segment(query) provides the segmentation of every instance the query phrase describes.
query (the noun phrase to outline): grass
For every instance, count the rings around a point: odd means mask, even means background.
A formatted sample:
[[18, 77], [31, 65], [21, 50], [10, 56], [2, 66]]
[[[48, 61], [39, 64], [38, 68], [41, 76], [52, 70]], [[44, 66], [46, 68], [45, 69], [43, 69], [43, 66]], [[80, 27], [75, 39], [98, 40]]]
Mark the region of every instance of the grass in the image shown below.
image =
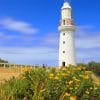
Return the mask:
[[[7, 80], [14, 76], [15, 77], [19, 77], [19, 75], [20, 75], [22, 71], [21, 72], [21, 68], [15, 67], [17, 68], [11, 67], [8, 68], [0, 67], [0, 82], [3, 82], [3, 80]], [[92, 74], [92, 79], [95, 81], [93, 82], [97, 84], [100, 85], [100, 77], [96, 76], [98, 75]]]
[[[78, 100], [86, 100], [84, 99], [91, 100], [99, 100], [100, 94], [99, 95], [100, 88], [99, 83], [100, 85], [100, 77], [97, 77], [93, 72], [89, 71], [87, 71], [85, 67], [77, 67], [71, 66], [67, 68], [63, 67], [60, 69], [54, 67], [52, 68], [44, 68], [38, 67], [34, 68], [26, 67], [14, 67], [4, 68], [0, 68], [0, 79], [3, 84], [1, 82], [0, 87], [0, 99], [3, 100], [42, 100], [77, 100], [77, 98], [81, 98]], [[13, 76], [17, 77], [19, 78], [10, 78]], [[72, 96], [75, 99], [71, 99]], [[8, 80], [9, 81], [4, 81], [4, 80]], [[96, 99], [93, 98], [97, 97], [96, 98]], [[10, 98], [12, 99], [9, 99]]]

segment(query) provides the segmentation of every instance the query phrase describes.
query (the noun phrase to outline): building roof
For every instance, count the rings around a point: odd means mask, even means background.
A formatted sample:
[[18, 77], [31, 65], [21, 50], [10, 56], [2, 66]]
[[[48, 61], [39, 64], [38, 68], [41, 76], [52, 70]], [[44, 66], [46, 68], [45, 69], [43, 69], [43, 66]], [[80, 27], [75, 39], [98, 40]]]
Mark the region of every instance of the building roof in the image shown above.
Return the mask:
[[64, 3], [61, 9], [63, 9], [67, 8], [71, 9], [71, 7], [69, 3], [68, 2], [64, 2]]

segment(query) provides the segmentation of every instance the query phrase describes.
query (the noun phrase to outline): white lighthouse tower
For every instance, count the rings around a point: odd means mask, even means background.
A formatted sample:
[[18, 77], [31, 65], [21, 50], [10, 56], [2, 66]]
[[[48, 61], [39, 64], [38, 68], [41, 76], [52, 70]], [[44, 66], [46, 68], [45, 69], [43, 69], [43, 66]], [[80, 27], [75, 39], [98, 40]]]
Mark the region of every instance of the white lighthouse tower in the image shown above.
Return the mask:
[[74, 33], [75, 29], [71, 13], [72, 9], [70, 5], [67, 1], [65, 1], [61, 9], [61, 17], [60, 22], [58, 28], [58, 29], [60, 33], [60, 37], [59, 48], [59, 67], [64, 66], [68, 66], [69, 64], [74, 65], [76, 65], [75, 56], [75, 49], [74, 42], [75, 44], [74, 39]]

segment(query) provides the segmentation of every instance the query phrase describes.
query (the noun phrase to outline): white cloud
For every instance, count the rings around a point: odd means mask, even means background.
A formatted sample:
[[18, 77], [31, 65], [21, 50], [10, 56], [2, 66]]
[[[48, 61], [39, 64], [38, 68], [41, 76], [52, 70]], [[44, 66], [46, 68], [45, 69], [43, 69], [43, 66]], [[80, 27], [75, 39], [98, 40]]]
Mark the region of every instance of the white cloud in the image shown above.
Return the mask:
[[79, 48], [98, 48], [96, 47], [100, 48], [100, 32], [93, 32], [89, 31], [90, 29], [93, 30], [93, 27], [89, 26], [91, 27], [87, 26], [89, 27], [86, 27], [82, 26], [84, 27], [81, 26], [79, 27], [78, 27], [75, 33], [76, 37], [76, 47]]
[[46, 62], [48, 62], [49, 66], [51, 63], [51, 66], [53, 62], [51, 61], [55, 61], [56, 59], [56, 62], [58, 57], [57, 56], [57, 50], [55, 48], [43, 47], [26, 48], [25, 47], [21, 48], [23, 47], [0, 47], [0, 57], [4, 58], [4, 59], [8, 60], [12, 63], [25, 64], [42, 64]]
[[41, 39], [43, 42], [45, 44], [53, 46], [58, 47], [59, 43], [59, 35], [58, 34], [60, 33], [51, 32], [50, 33], [46, 33], [46, 35]]
[[27, 23], [23, 21], [13, 20], [15, 19], [10, 18], [7, 18], [0, 20], [0, 25], [9, 30], [17, 31], [22, 33], [29, 34], [33, 34], [37, 32], [38, 30], [37, 29], [32, 27], [31, 24]]
[[79, 25], [75, 27], [76, 29], [75, 30], [75, 34], [76, 38], [83, 37], [84, 37], [88, 36], [87, 32], [88, 34], [93, 27], [92, 25]]
[[77, 55], [80, 59], [81, 57], [84, 58], [93, 58], [100, 57], [99, 54], [100, 56], [100, 51], [98, 50], [80, 50], [82, 51], [78, 51], [78, 55]]
[[99, 57], [100, 53], [100, 49], [84, 49], [82, 50], [77, 50], [77, 62], [84, 62], [82, 63], [86, 62], [95, 61], [99, 61], [100, 63], [100, 55]]
[[87, 25], [85, 26], [79, 25], [81, 26], [76, 27], [75, 37], [76, 35], [75, 39], [76, 37], [76, 46], [77, 50], [76, 48], [77, 54], [76, 53], [77, 59], [77, 61], [80, 62], [80, 61], [84, 62], [88, 62], [92, 60], [99, 61], [100, 61], [100, 56], [99, 58], [100, 52], [99, 53], [100, 49], [100, 32], [96, 32], [95, 29], [95, 27], [91, 25]]
[[95, 36], [91, 36], [81, 37], [76, 39], [76, 44], [77, 48], [95, 48], [99, 47], [100, 49], [100, 35], [99, 34]]

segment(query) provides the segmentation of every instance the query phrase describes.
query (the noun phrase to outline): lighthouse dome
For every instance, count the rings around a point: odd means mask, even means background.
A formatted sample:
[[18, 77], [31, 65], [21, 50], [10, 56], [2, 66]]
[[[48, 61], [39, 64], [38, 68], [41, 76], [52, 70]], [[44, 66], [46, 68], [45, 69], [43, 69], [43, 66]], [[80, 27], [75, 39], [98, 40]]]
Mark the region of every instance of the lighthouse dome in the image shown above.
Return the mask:
[[71, 7], [69, 3], [68, 2], [64, 2], [64, 3], [61, 9], [66, 9], [67, 8], [71, 9]]

